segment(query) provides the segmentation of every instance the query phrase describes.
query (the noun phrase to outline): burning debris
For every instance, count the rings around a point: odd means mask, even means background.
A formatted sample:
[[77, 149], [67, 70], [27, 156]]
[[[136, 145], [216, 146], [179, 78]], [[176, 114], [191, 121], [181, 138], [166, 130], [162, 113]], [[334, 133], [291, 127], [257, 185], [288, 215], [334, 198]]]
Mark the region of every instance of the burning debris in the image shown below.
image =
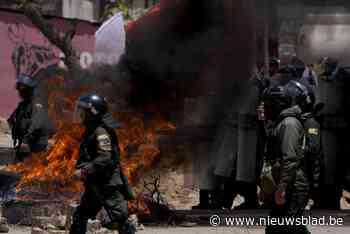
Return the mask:
[[[235, 13], [227, 11], [224, 17], [217, 17], [218, 10], [211, 12], [203, 11], [199, 18], [209, 18], [209, 24], [199, 22], [196, 9], [186, 3], [176, 11], [158, 6], [153, 8], [143, 19], [127, 26], [129, 44], [125, 57], [118, 66], [73, 73], [57, 72], [41, 81], [40, 95], [47, 103], [50, 116], [54, 123], [56, 131], [52, 138], [49, 150], [45, 153], [33, 155], [24, 162], [10, 167], [11, 170], [22, 174], [22, 179], [18, 187], [20, 200], [48, 199], [58, 199], [69, 203], [73, 200], [77, 200], [83, 189], [80, 182], [73, 177], [74, 168], [79, 149], [79, 144], [83, 130], [80, 126], [70, 124], [76, 98], [89, 90], [96, 90], [107, 97], [112, 104], [112, 112], [122, 126], [117, 132], [124, 171], [136, 193], [141, 194], [144, 190], [144, 181], [140, 180], [159, 162], [162, 154], [159, 144], [159, 131], [173, 132], [176, 128], [174, 124], [170, 122], [168, 113], [173, 111], [160, 109], [170, 109], [175, 105], [183, 105], [185, 96], [205, 96], [209, 93], [226, 93], [217, 99], [225, 103], [233, 101], [232, 90], [238, 90], [250, 68], [252, 50], [250, 45], [246, 48], [239, 43], [233, 43], [236, 33], [231, 30], [232, 25], [223, 24], [226, 17], [231, 19]], [[183, 200], [194, 197], [195, 190], [185, 192], [183, 183], [176, 183], [170, 195], [160, 203], [152, 194], [145, 202], [144, 196], [138, 196], [138, 200], [129, 206], [142, 213], [150, 212], [147, 204], [155, 205], [151, 208], [156, 210], [163, 206], [168, 211], [179, 205], [172, 201], [178, 195]], [[166, 165], [166, 170], [161, 171], [162, 180], [156, 184], [158, 197], [165, 194], [173, 176], [172, 165]], [[232, 61], [237, 64], [236, 76], [243, 80], [231, 79]], [[239, 30], [243, 42], [250, 35], [251, 30]], [[143, 41], [141, 34], [148, 35], [155, 40]], [[235, 56], [240, 51], [244, 51], [245, 57]], [[192, 207], [181, 200], [181, 207]], [[226, 9], [226, 4], [221, 5], [215, 9]], [[183, 180], [183, 172], [181, 176], [175, 175], [178, 180]], [[217, 106], [211, 111], [213, 112], [222, 107]], [[170, 155], [174, 159], [180, 155]], [[220, 24], [219, 28], [211, 27]], [[155, 27], [147, 27], [148, 23]], [[159, 47], [161, 43], [165, 48]], [[227, 33], [226, 28], [231, 28]], [[235, 11], [239, 12], [239, 6]], [[163, 18], [168, 20], [158, 20]]]
[[[72, 89], [72, 83], [68, 84], [71, 89], [67, 88], [67, 81], [64, 76], [57, 75], [48, 81], [48, 87], [54, 85], [55, 89], [47, 93], [48, 107], [49, 113], [57, 130], [51, 141], [51, 145], [48, 151], [43, 153], [34, 154], [23, 162], [10, 166], [10, 170], [21, 174], [22, 178], [18, 186], [19, 199], [25, 200], [30, 199], [60, 199], [64, 201], [74, 200], [78, 199], [83, 189], [81, 182], [74, 178], [73, 174], [75, 170], [75, 163], [79, 153], [79, 145], [84, 130], [81, 126], [71, 123], [72, 115], [76, 98], [85, 91], [91, 88], [91, 83], [86, 82], [86, 87], [80, 85], [78, 91]], [[111, 107], [113, 114], [119, 121], [122, 127], [117, 130], [119, 144], [124, 172], [129, 179], [130, 183], [135, 186], [139, 183], [139, 170], [149, 168], [158, 160], [161, 153], [157, 144], [158, 138], [157, 132], [167, 130], [173, 131], [177, 128], [171, 123], [167, 121], [158, 113], [154, 112], [146, 118], [142, 112], [128, 108], [123, 108], [123, 113], [116, 107], [117, 103], [112, 102]], [[104, 83], [95, 88], [95, 89], [104, 91]], [[112, 93], [110, 86], [108, 93]], [[147, 209], [142, 205], [142, 210]], [[132, 205], [132, 207], [141, 207], [139, 206]]]

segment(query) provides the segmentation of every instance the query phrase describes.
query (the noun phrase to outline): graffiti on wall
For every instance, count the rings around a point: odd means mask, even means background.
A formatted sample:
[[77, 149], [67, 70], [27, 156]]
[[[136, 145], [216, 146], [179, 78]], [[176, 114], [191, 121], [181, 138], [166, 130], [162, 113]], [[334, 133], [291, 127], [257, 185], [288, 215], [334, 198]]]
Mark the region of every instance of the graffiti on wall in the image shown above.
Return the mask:
[[30, 76], [34, 76], [41, 71], [46, 68], [53, 65], [57, 65], [59, 61], [59, 57], [56, 56], [54, 50], [48, 46], [44, 46], [29, 42], [26, 39], [26, 33], [25, 28], [23, 24], [17, 22], [8, 26], [8, 39], [14, 44], [11, 60], [13, 65], [17, 76], [20, 74], [25, 74]]
[[[46, 37], [34, 26], [31, 23], [22, 13], [5, 9], [0, 11], [0, 69], [1, 73], [0, 80], [0, 116], [7, 117], [13, 110], [19, 100], [14, 88], [16, 77], [20, 74], [25, 74], [35, 78], [39, 77], [39, 73], [44, 70], [50, 67], [63, 66], [62, 57], [62, 53], [57, 47], [50, 43]], [[82, 67], [86, 68], [93, 62], [94, 44], [95, 44], [94, 35], [97, 29], [97, 25], [82, 21], [78, 21], [79, 26], [72, 42], [74, 48], [80, 56], [80, 60]], [[46, 20], [55, 28], [60, 31], [67, 31], [70, 25], [66, 19], [55, 17], [51, 17]]]

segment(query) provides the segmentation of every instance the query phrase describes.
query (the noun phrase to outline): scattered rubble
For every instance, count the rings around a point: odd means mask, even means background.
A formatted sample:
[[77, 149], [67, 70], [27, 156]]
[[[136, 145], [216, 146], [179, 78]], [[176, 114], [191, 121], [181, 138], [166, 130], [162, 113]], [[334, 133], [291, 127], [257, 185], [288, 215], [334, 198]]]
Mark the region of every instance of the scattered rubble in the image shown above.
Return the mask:
[[10, 134], [11, 133], [10, 128], [8, 124], [6, 119], [0, 117], [0, 133], [6, 134]]
[[[50, 216], [34, 216], [32, 219], [32, 229], [31, 234], [47, 234], [66, 233], [69, 231], [71, 224], [71, 218], [75, 209], [78, 205], [74, 203], [75, 204], [71, 204], [67, 207], [66, 214], [64, 215], [58, 212]], [[101, 220], [102, 215], [98, 215], [96, 220], [89, 220], [87, 226], [87, 234], [114, 234], [117, 232], [106, 229], [102, 227]], [[138, 223], [138, 219], [136, 215], [131, 215], [129, 218], [129, 222], [135, 226], [137, 230], [142, 230], [145, 228]]]
[[12, 143], [10, 127], [9, 126], [6, 119], [0, 117], [0, 148], [8, 148], [12, 147]]
[[[45, 234], [62, 233], [66, 233], [69, 229], [69, 227], [66, 227], [65, 222], [67, 217], [62, 215], [58, 216], [54, 215], [55, 216], [47, 217], [34, 217], [33, 222], [32, 234]], [[114, 232], [101, 227], [101, 222], [98, 220], [90, 220], [88, 221], [87, 230], [87, 234], [97, 234], [95, 233], [104, 234], [113, 234]]]
[[9, 227], [7, 221], [7, 219], [3, 217], [0, 217], [0, 233], [8, 233], [9, 231]]
[[350, 210], [350, 192], [343, 190], [343, 194], [341, 199], [340, 200], [340, 204], [341, 210]]
[[[147, 171], [141, 171], [143, 183], [139, 183], [134, 189], [136, 194], [142, 194], [155, 200], [159, 200], [158, 203], [165, 205], [172, 210], [186, 210], [190, 209], [199, 202], [199, 190], [196, 188], [190, 188], [185, 185], [185, 165], [184, 161], [178, 162], [182, 160], [180, 155], [179, 157], [165, 155], [161, 157], [159, 164], [155, 166], [151, 169], [147, 169]], [[156, 177], [159, 177], [156, 190], [157, 190], [157, 194], [151, 194], [151, 190], [156, 188], [150, 189], [146, 188], [145, 185], [153, 185]]]
[[146, 228], [141, 224], [139, 223], [137, 215], [133, 214], [131, 215], [130, 215], [128, 220], [135, 228], [136, 226], [136, 230], [139, 231], [143, 230]]

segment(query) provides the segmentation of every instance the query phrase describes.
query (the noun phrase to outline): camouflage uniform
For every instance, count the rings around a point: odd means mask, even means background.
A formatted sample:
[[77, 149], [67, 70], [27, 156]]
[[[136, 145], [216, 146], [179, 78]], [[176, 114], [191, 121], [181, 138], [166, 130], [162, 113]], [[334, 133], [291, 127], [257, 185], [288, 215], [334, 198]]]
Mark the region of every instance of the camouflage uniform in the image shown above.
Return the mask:
[[113, 129], [118, 126], [111, 121], [104, 121], [88, 127], [85, 133], [80, 149], [80, 154], [76, 165], [77, 169], [81, 169], [86, 171], [86, 176], [84, 180], [85, 191], [81, 199], [81, 202], [74, 214], [73, 219], [73, 223], [70, 232], [72, 234], [85, 234], [88, 219], [95, 218], [99, 211], [104, 208], [108, 217], [108, 221], [103, 222], [103, 226], [110, 229], [116, 229], [121, 233], [133, 233], [128, 231], [127, 222], [128, 215], [127, 200], [133, 199], [133, 195], [128, 185], [127, 178], [123, 175], [120, 164], [120, 155], [117, 137]]
[[[278, 123], [274, 130], [274, 155], [271, 159], [273, 167], [273, 175], [277, 185], [277, 190], [285, 192], [286, 203], [281, 206], [275, 204], [271, 212], [270, 216], [279, 218], [286, 217], [292, 217], [297, 218], [303, 215], [308, 200], [309, 192], [309, 181], [307, 177], [304, 160], [303, 151], [304, 129], [303, 125], [300, 121], [301, 114], [302, 112], [298, 105], [282, 111], [280, 115]], [[305, 226], [282, 225], [274, 226], [266, 226], [266, 234], [279, 233], [291, 233], [295, 234], [302, 233], [310, 233]]]
[[[28, 98], [20, 102], [17, 107], [8, 120], [12, 133], [12, 137], [14, 141], [16, 152], [16, 157], [15, 161], [22, 161], [32, 152], [37, 152], [44, 151], [48, 144], [49, 124], [48, 126], [49, 120], [47, 110], [44, 105], [39, 102], [34, 102], [32, 98]], [[27, 144], [29, 147], [29, 152], [24, 152], [21, 148], [21, 144]]]

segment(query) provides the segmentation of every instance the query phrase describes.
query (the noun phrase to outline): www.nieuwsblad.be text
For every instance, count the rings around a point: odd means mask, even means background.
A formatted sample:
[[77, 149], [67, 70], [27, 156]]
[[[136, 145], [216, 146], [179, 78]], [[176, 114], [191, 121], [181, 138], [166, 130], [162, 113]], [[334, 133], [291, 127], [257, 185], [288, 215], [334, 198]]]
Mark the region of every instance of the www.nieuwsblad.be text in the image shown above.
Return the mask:
[[344, 219], [341, 217], [324, 216], [320, 217], [303, 216], [301, 217], [269, 217], [271, 216], [258, 218], [252, 217], [221, 217], [218, 215], [212, 215], [209, 221], [211, 226], [215, 227], [218, 226], [271, 226], [269, 225], [276, 226], [280, 225], [282, 226], [287, 225], [285, 226], [294, 225], [298, 226], [302, 225], [309, 226], [307, 225], [316, 226], [344, 226]]

